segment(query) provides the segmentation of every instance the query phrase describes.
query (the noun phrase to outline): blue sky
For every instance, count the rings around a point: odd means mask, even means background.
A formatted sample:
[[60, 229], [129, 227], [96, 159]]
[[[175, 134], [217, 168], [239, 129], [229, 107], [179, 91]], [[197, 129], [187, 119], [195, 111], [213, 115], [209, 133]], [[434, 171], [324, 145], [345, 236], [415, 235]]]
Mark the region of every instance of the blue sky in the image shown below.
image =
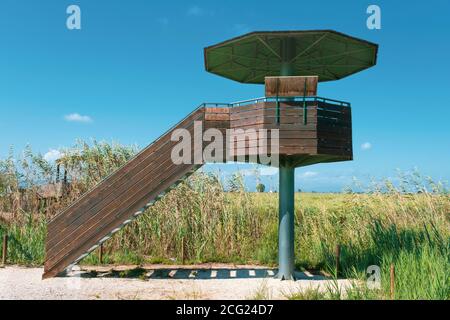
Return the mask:
[[[363, 181], [371, 177], [393, 177], [397, 169], [406, 171], [416, 168], [422, 173], [438, 180], [450, 180], [450, 137], [448, 123], [450, 114], [449, 43], [450, 1], [279, 1], [276, 5], [271, 1], [190, 1], [49, 0], [45, 1], [1, 0], [0, 12], [0, 157], [4, 157], [12, 145], [18, 152], [28, 144], [44, 154], [50, 150], [73, 145], [76, 139], [114, 140], [124, 144], [137, 144], [144, 147], [201, 103], [207, 101], [233, 101], [263, 96], [263, 86], [241, 84], [204, 72], [202, 48], [247, 32], [260, 30], [333, 29], [380, 44], [378, 66], [339, 81], [321, 84], [318, 91], [321, 96], [350, 101], [352, 105], [354, 162], [322, 164], [297, 169], [296, 187], [306, 190], [329, 191], [341, 190], [354, 176]], [[381, 30], [369, 30], [366, 26], [366, 8], [371, 4], [380, 5], [383, 24]], [[82, 30], [66, 29], [66, 8], [73, 3], [80, 6], [82, 14]], [[207, 167], [228, 172], [237, 169], [235, 165]], [[262, 180], [276, 188], [277, 176], [265, 176]], [[239, 169], [247, 170], [249, 166], [239, 165]]]

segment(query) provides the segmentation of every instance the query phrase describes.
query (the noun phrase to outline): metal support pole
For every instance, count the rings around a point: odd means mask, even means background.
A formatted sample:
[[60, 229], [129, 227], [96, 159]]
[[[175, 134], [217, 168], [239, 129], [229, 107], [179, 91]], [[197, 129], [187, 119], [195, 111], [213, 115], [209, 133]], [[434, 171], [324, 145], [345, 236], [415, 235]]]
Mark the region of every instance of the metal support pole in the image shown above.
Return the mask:
[[[276, 278], [283, 280], [295, 280], [294, 265], [294, 200], [295, 192], [294, 179], [295, 167], [291, 166], [283, 161], [282, 161], [279, 168], [279, 253], [279, 269]], [[282, 63], [280, 73], [281, 76], [291, 76], [295, 74], [295, 67], [291, 60], [296, 54], [294, 38], [283, 39], [281, 50]]]
[[279, 270], [277, 276], [278, 279], [285, 280], [295, 280], [294, 267], [294, 195], [295, 197], [294, 188], [294, 178], [295, 168], [285, 164], [280, 166], [279, 171], [279, 254]]

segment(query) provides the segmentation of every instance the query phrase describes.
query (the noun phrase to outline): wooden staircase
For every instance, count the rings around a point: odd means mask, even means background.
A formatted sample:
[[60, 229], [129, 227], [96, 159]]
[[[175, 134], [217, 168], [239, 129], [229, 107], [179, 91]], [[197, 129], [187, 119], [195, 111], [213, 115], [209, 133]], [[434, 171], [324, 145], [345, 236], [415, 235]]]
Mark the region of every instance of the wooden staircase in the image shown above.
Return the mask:
[[[76, 264], [122, 228], [136, 218], [184, 179], [200, 167], [202, 163], [181, 164], [177, 165], [172, 162], [171, 155], [172, 149], [179, 141], [171, 141], [171, 135], [175, 129], [187, 129], [193, 136], [195, 125], [201, 124], [201, 132], [194, 132], [199, 134], [211, 127], [223, 126], [227, 130], [229, 115], [228, 109], [210, 108], [200, 107], [164, 134], [114, 173], [110, 175], [66, 209], [52, 219], [48, 224], [46, 246], [46, 258], [44, 266], [44, 279], [59, 275]], [[192, 158], [203, 150], [203, 141], [200, 146], [192, 144], [191, 149]]]

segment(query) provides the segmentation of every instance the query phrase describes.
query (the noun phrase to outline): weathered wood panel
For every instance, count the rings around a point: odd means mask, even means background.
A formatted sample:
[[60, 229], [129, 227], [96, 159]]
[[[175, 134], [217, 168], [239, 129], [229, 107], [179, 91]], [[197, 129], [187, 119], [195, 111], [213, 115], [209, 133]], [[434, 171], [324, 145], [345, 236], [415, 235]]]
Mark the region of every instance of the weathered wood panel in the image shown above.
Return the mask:
[[318, 144], [318, 153], [321, 154], [335, 155], [343, 157], [345, 159], [350, 160], [353, 158], [352, 139], [351, 109], [345, 106], [341, 106], [320, 102], [318, 112], [318, 122], [317, 126]]

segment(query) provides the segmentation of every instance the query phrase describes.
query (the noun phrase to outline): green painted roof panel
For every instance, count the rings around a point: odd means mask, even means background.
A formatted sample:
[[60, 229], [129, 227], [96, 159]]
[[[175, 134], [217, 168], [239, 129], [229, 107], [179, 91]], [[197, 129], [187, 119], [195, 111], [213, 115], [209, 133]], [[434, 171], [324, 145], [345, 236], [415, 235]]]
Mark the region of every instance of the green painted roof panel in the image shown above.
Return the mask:
[[[266, 76], [280, 76], [282, 63], [290, 63], [293, 68], [293, 75], [304, 76], [317, 75], [320, 82], [337, 80], [371, 67], [376, 64], [378, 45], [373, 43], [331, 30], [314, 30], [312, 31], [288, 31], [254, 32], [213, 45], [204, 49], [205, 59], [205, 66], [207, 71], [243, 83], [253, 83], [262, 84]], [[288, 38], [291, 44], [291, 50], [287, 53], [284, 44]]]

